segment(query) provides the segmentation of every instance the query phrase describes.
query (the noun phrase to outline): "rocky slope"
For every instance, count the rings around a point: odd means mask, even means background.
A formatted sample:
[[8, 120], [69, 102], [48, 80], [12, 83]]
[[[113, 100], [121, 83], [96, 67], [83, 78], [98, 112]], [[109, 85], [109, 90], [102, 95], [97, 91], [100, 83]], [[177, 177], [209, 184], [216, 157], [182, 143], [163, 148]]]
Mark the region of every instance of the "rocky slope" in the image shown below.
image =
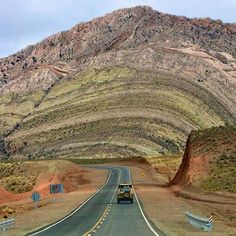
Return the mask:
[[11, 56], [0, 60], [0, 128], [1, 136], [0, 155], [16, 157], [39, 158], [69, 157], [74, 155], [80, 157], [104, 157], [152, 155], [181, 152], [184, 145], [184, 141], [191, 130], [236, 122], [236, 25], [208, 19], [191, 19], [164, 14], [147, 7], [136, 7], [117, 11], [86, 23], [79, 24], [68, 31], [54, 35]]
[[178, 172], [175, 177], [171, 182], [172, 185], [189, 185], [201, 188], [210, 191], [223, 191], [236, 193], [236, 184], [235, 180], [236, 166], [236, 125], [227, 125], [229, 126], [215, 127], [204, 130], [192, 132], [187, 141], [187, 145], [183, 159]]

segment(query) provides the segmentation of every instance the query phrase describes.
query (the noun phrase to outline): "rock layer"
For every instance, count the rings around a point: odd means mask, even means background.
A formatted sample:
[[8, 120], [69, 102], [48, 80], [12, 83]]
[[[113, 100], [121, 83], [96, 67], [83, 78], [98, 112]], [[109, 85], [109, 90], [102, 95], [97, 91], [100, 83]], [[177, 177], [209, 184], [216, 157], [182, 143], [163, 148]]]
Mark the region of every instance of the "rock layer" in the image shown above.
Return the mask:
[[54, 35], [9, 57], [0, 60], [0, 91], [2, 95], [0, 101], [0, 130], [5, 150], [8, 156], [33, 158], [78, 157], [118, 157], [163, 154], [181, 152], [184, 146], [184, 141], [191, 130], [211, 127], [235, 122], [236, 112], [236, 50], [236, 26], [208, 19], [191, 19], [163, 14], [145, 6], [116, 11], [103, 17], [75, 26], [71, 30]]

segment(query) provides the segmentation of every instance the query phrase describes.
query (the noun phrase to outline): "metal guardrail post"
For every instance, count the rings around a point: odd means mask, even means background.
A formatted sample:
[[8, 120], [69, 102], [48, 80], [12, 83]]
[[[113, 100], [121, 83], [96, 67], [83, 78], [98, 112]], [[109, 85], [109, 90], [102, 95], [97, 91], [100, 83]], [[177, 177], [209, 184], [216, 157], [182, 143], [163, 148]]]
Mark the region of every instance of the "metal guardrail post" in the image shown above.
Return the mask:
[[14, 227], [15, 219], [13, 218], [9, 219], [3, 221], [0, 221], [0, 232], [4, 232], [9, 229]]
[[212, 231], [213, 225], [213, 221], [212, 216], [209, 218], [208, 219], [199, 217], [199, 216], [194, 215], [188, 212], [185, 213], [186, 219], [187, 223], [188, 222], [195, 227], [203, 230], [207, 232], [208, 232]]

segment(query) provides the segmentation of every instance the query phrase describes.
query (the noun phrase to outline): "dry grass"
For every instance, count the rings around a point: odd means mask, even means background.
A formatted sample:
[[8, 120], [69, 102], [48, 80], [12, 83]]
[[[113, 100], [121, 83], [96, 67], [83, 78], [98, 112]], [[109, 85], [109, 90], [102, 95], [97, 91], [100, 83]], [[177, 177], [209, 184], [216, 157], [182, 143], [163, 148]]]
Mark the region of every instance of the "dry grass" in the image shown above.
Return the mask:
[[29, 170], [28, 169], [27, 164], [23, 162], [11, 162], [7, 163], [0, 163], [0, 186], [2, 186], [7, 190], [16, 193], [26, 192], [32, 190], [34, 185], [35, 185], [36, 179], [36, 175]]
[[210, 169], [208, 176], [205, 178], [200, 182], [200, 186], [204, 189], [208, 191], [212, 191], [229, 192], [236, 193], [236, 153], [235, 153], [231, 155], [224, 154], [217, 158], [214, 164]]
[[179, 154], [180, 155], [166, 155], [155, 157], [151, 157], [145, 158], [152, 166], [156, 171], [158, 175], [158, 181], [159, 181], [166, 184], [174, 177], [178, 170], [181, 162], [182, 158], [183, 155]]
[[149, 157], [145, 158], [151, 165], [156, 166], [162, 166], [167, 167], [172, 171], [174, 172], [178, 170], [179, 167], [182, 160], [182, 156], [181, 154], [179, 155], [165, 155], [157, 157]]
[[1, 206], [0, 207], [0, 221], [3, 220], [5, 220], [6, 219], [14, 213], [14, 210], [11, 208], [5, 205]]
[[226, 126], [216, 127], [204, 130], [197, 131], [193, 133], [192, 148], [192, 155], [198, 158], [202, 158], [203, 155], [207, 155], [209, 159], [209, 170], [207, 176], [201, 176], [199, 183], [195, 183], [204, 189], [208, 191], [212, 191], [229, 192], [236, 193], [236, 143], [236, 125], [228, 125]]

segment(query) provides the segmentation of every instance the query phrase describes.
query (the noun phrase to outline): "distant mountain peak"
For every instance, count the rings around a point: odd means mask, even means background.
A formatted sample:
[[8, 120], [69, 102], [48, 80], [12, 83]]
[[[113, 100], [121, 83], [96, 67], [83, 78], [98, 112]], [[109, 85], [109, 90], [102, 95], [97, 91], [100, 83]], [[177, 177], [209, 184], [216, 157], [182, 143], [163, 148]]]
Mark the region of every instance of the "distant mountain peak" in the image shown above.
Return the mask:
[[[21, 51], [6, 58], [0, 59], [0, 93], [17, 92], [23, 93], [41, 88], [47, 89], [56, 81], [62, 77], [71, 73], [85, 68], [86, 61], [91, 60], [100, 54], [114, 51], [127, 50], [154, 45], [159, 47], [174, 48], [188, 47], [193, 45], [201, 48], [207, 52], [211, 53], [211, 51], [229, 53], [236, 59], [236, 24], [224, 24], [220, 21], [214, 21], [209, 18], [203, 19], [192, 19], [161, 13], [147, 6], [136, 6], [138, 7], [128, 8], [117, 10], [102, 17], [96, 18], [89, 22], [79, 24], [67, 31], [50, 36], [38, 44], [32, 45]], [[41, 79], [31, 81], [34, 76]], [[224, 60], [223, 55], [220, 59]], [[61, 70], [67, 73], [59, 72]]]

